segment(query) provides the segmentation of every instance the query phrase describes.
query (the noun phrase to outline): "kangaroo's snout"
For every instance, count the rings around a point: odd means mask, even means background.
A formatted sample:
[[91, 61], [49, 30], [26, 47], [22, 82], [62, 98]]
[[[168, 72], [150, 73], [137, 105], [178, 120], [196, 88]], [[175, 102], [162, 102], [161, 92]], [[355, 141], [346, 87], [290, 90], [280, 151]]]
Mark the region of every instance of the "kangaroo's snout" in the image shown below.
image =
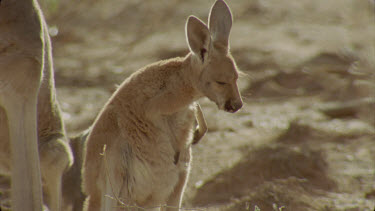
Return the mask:
[[226, 101], [224, 108], [225, 108], [225, 111], [232, 113], [234, 113], [238, 111], [238, 110], [242, 108], [243, 104], [242, 101], [238, 101], [236, 102], [231, 100], [227, 100], [229, 101]]

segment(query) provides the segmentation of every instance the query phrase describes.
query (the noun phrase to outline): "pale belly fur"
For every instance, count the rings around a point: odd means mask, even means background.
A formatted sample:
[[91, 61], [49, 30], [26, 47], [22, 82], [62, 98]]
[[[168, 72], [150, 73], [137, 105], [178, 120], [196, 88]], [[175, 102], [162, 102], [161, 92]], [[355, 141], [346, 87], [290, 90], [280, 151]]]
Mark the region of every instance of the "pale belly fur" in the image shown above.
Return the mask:
[[[111, 179], [117, 180], [114, 184], [119, 185], [116, 190], [120, 199], [126, 204], [135, 204], [146, 208], [157, 205], [164, 205], [173, 191], [179, 180], [181, 174], [188, 174], [190, 166], [191, 154], [191, 144], [194, 121], [194, 109], [187, 109], [182, 112], [167, 117], [163, 117], [159, 123], [163, 128], [150, 144], [142, 147], [141, 154], [137, 149], [133, 149], [125, 140], [117, 140], [107, 157], [112, 174]], [[119, 163], [119, 158], [121, 161], [121, 165], [114, 166]], [[107, 194], [111, 195], [112, 190]]]

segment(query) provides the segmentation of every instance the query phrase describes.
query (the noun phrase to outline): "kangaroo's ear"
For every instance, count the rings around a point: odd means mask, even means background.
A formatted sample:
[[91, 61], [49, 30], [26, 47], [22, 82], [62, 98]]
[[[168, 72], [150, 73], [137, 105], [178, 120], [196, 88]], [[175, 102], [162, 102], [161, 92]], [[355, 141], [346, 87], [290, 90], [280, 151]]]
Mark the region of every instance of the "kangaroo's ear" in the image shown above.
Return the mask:
[[186, 38], [191, 52], [197, 55], [198, 55], [202, 62], [204, 62], [208, 52], [211, 40], [210, 33], [206, 25], [200, 20], [196, 17], [192, 16], [190, 16], [187, 21], [186, 24]]
[[217, 0], [212, 7], [210, 12], [209, 19], [209, 29], [211, 33], [213, 41], [214, 42], [219, 42], [227, 47], [228, 45], [229, 36], [232, 24], [232, 15], [230, 9], [227, 5], [223, 0]]

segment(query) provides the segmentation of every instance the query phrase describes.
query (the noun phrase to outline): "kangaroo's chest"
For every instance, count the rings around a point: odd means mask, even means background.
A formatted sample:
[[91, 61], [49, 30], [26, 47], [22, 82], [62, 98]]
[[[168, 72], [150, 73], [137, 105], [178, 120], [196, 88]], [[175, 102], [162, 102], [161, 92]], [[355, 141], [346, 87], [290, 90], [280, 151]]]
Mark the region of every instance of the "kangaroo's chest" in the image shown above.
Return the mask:
[[151, 196], [158, 202], [162, 202], [166, 200], [168, 196], [172, 193], [182, 174], [187, 174], [190, 163], [191, 155], [190, 143], [192, 139], [192, 131], [195, 118], [193, 109], [187, 109], [175, 114], [161, 117], [159, 124], [159, 133], [154, 143], [153, 150], [147, 157], [136, 157], [133, 161], [133, 176], [137, 184], [134, 185], [133, 194], [137, 196], [139, 204]]
[[180, 148], [190, 143], [187, 142], [191, 141], [192, 137], [191, 136], [193, 131], [193, 127], [195, 123], [194, 121], [195, 121], [194, 111], [191, 107], [187, 109], [179, 112], [172, 115], [165, 116], [163, 120], [164, 120], [164, 126], [165, 124], [164, 131], [167, 135], [168, 133], [169, 140], [172, 145], [174, 145], [174, 148]]

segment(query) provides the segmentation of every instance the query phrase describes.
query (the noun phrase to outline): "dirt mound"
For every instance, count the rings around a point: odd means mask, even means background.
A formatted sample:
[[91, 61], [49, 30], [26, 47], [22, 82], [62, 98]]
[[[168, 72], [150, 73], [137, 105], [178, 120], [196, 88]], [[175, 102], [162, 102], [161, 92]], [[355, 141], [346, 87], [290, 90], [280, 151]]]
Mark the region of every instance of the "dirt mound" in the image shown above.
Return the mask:
[[238, 200], [234, 200], [232, 204], [223, 209], [227, 211], [252, 210], [257, 207], [263, 210], [271, 210], [278, 211], [279, 209], [284, 210], [291, 210], [289, 211], [297, 210], [312, 211], [321, 210], [325, 207], [325, 203], [321, 200], [317, 199], [322, 194], [321, 192], [312, 190], [306, 187], [307, 180], [302, 179], [298, 179], [294, 177], [290, 177], [286, 179], [278, 179], [271, 182], [264, 182], [254, 189], [252, 191], [249, 195]]
[[[269, 146], [249, 152], [242, 160], [231, 168], [220, 173], [210, 180], [205, 183], [198, 191], [193, 200], [193, 205], [205, 207], [216, 204], [222, 204], [227, 203], [234, 199], [238, 199], [245, 195], [248, 195], [259, 189], [262, 184], [269, 182], [268, 188], [272, 188], [272, 181], [287, 181], [294, 178], [298, 181], [305, 181], [303, 182], [297, 182], [295, 186], [291, 185], [287, 189], [303, 188], [314, 194], [314, 189], [331, 190], [335, 189], [336, 185], [334, 181], [330, 179], [326, 172], [327, 164], [322, 153], [305, 148], [289, 147], [285, 145], [277, 144], [272, 147]], [[286, 204], [291, 202], [282, 200], [280, 201], [275, 201], [275, 203]], [[282, 187], [277, 187], [277, 183], [275, 183], [275, 189], [282, 190]]]

